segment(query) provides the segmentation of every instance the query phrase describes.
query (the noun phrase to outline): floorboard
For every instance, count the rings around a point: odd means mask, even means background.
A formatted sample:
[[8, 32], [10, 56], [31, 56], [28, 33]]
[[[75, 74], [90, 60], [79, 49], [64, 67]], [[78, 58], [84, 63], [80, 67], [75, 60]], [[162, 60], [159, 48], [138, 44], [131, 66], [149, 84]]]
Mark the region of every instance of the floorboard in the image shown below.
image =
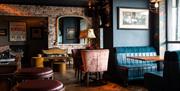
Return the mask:
[[120, 84], [113, 82], [109, 81], [108, 80], [106, 84], [102, 85], [92, 85], [93, 83], [88, 87], [87, 87], [76, 80], [74, 76], [74, 69], [73, 71], [72, 66], [71, 68], [69, 67], [67, 67], [67, 69], [66, 73], [62, 74], [58, 73], [60, 72], [55, 72], [55, 79], [62, 81], [63, 84], [64, 82], [65, 87], [65, 91], [146, 91], [148, 90], [144, 88], [143, 85], [143, 80], [132, 81], [130, 82], [128, 87], [124, 87]]
[[[119, 83], [110, 81], [106, 81], [106, 84], [100, 85], [96, 83], [90, 83], [90, 86], [88, 87], [83, 84], [79, 84], [81, 83], [74, 77], [74, 71], [72, 66], [70, 67], [67, 66], [67, 71], [62, 73], [63, 72], [54, 72], [54, 79], [59, 80], [63, 83], [65, 87], [65, 91], [147, 91], [143, 86], [143, 82], [142, 80], [138, 81], [134, 81], [130, 82], [128, 87], [124, 87]], [[8, 88], [7, 83], [8, 82], [6, 82], [2, 80], [0, 80], [0, 91], [8, 91], [9, 86]]]

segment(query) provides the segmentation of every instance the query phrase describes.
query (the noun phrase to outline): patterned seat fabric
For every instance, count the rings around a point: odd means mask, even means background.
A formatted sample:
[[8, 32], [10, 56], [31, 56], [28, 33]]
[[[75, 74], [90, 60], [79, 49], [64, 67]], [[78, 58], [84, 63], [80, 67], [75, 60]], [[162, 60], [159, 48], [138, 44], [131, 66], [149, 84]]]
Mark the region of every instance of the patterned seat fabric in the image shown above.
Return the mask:
[[[87, 76], [87, 87], [89, 83], [89, 73], [95, 72], [97, 73], [101, 72], [101, 73], [105, 71], [107, 71], [108, 67], [109, 51], [108, 49], [97, 49], [95, 50], [82, 50], [81, 53], [83, 65], [83, 71], [87, 74], [86, 78]], [[102, 76], [100, 76], [100, 79], [102, 79]]]
[[151, 61], [145, 61], [130, 59], [126, 57], [141, 56], [157, 56], [155, 49], [152, 47], [146, 46], [142, 46], [144, 47], [116, 47], [115, 50], [115, 59], [117, 68], [115, 72], [115, 74], [119, 75], [120, 78], [124, 81], [125, 85], [127, 85], [129, 80], [138, 79], [142, 79], [144, 75], [144, 73], [149, 72], [156, 71], [157, 69], [157, 64], [155, 62]]
[[83, 67], [85, 72], [98, 72], [107, 71], [109, 54], [109, 50], [107, 49], [102, 49], [100, 50], [82, 50], [81, 55], [82, 53]]

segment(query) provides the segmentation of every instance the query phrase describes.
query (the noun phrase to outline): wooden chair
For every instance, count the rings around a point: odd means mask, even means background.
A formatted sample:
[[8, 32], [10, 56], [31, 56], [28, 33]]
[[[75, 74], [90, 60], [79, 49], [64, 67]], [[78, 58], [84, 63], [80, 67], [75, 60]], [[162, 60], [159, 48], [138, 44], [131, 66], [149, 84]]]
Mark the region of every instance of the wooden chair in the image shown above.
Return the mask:
[[79, 81], [80, 79], [81, 81], [82, 69], [82, 64], [81, 51], [83, 49], [72, 49], [72, 50], [73, 64], [74, 62], [73, 66], [75, 70], [75, 77], [77, 77]]
[[[42, 50], [43, 54], [45, 54], [47, 58], [50, 62], [51, 68], [53, 68], [53, 65], [61, 64], [63, 61], [65, 63], [70, 60], [67, 60], [68, 56], [67, 54], [67, 50], [65, 49], [55, 48], [51, 48], [47, 50]], [[59, 63], [60, 61], [61, 63]], [[70, 65], [70, 62], [69, 63]]]

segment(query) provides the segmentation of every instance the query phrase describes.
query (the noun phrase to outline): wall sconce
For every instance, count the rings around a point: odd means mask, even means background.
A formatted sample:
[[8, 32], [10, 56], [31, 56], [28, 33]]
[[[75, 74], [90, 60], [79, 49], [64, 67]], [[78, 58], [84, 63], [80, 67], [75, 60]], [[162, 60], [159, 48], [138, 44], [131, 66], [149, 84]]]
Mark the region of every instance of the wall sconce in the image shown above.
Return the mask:
[[95, 1], [93, 0], [88, 0], [88, 8], [90, 9], [94, 9]]
[[158, 11], [159, 7], [159, 2], [162, 0], [150, 0], [149, 8], [151, 12], [158, 13], [159, 9]]

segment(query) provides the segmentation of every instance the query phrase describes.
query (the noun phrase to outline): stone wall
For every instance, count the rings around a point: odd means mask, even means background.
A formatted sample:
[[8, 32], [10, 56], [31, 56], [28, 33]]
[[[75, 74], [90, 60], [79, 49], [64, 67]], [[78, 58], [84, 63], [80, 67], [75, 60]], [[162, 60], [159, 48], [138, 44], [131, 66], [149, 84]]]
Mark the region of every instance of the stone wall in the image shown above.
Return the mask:
[[22, 16], [39, 17], [48, 17], [48, 46], [49, 48], [55, 46], [56, 37], [56, 33], [57, 25], [56, 27], [57, 22], [57, 18], [60, 16], [70, 15], [81, 16], [86, 17], [84, 11], [85, 13], [85, 9], [80, 7], [64, 7], [50, 6], [46, 6], [30, 5], [23, 5], [7, 4], [0, 4], [0, 15], [9, 16]]

